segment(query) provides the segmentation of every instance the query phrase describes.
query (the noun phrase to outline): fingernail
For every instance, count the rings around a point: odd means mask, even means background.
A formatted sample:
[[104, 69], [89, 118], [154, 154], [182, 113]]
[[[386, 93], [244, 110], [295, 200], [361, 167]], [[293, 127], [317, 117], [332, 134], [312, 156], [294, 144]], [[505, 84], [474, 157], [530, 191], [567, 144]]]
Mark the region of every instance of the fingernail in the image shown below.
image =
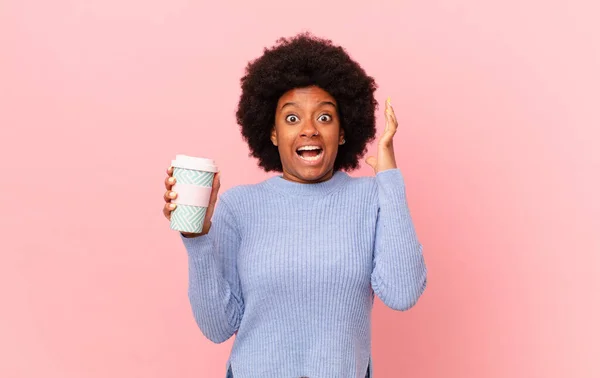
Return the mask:
[[391, 106], [391, 99], [389, 96], [387, 99], [387, 103]]
[[174, 192], [170, 192], [169, 196], [172, 198], [175, 198], [176, 197], [176, 193]]
[[168, 179], [169, 183], [173, 183], [174, 179], [173, 177], [172, 177]]
[[170, 209], [174, 209], [176, 206], [176, 204], [171, 204], [169, 205]]

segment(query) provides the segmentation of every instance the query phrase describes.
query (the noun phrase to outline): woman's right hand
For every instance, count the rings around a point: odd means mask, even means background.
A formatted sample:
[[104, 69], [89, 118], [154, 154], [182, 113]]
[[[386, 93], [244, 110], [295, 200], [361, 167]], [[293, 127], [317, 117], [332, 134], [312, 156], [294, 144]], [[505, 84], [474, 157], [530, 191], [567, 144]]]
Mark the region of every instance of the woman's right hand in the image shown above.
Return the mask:
[[[180, 233], [186, 237], [195, 237], [207, 234], [209, 232], [211, 225], [211, 220], [214, 210], [220, 186], [220, 172], [216, 172], [213, 181], [212, 190], [209, 202], [209, 205], [206, 212], [203, 228], [201, 233], [194, 233], [182, 232]], [[165, 188], [167, 189], [164, 195], [165, 204], [163, 208], [163, 214], [170, 222], [172, 211], [176, 208], [177, 204], [171, 202], [172, 200], [177, 198], [177, 193], [171, 190], [176, 181], [176, 180], [173, 176], [173, 167], [169, 167], [167, 171], [167, 177], [165, 180]]]

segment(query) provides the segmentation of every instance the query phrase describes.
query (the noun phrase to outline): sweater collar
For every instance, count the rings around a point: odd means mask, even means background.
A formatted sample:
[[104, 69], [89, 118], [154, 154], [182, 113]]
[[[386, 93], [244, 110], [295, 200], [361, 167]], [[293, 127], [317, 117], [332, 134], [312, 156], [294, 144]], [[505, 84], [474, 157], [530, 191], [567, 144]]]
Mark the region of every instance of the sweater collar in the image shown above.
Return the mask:
[[293, 195], [310, 196], [321, 196], [326, 195], [342, 187], [351, 177], [346, 172], [336, 171], [329, 180], [317, 183], [300, 183], [287, 180], [280, 175], [271, 178], [267, 180], [267, 183], [273, 187], [285, 193]]

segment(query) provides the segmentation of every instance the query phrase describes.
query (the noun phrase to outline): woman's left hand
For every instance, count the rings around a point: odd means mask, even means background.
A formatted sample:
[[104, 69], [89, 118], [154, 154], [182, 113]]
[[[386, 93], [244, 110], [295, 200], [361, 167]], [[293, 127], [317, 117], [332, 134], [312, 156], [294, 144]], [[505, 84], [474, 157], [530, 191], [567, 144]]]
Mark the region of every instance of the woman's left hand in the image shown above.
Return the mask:
[[385, 114], [386, 120], [386, 127], [378, 143], [377, 157], [370, 156], [364, 161], [373, 168], [376, 174], [381, 171], [397, 168], [394, 152], [393, 142], [393, 138], [397, 130], [398, 124], [389, 97], [386, 102]]

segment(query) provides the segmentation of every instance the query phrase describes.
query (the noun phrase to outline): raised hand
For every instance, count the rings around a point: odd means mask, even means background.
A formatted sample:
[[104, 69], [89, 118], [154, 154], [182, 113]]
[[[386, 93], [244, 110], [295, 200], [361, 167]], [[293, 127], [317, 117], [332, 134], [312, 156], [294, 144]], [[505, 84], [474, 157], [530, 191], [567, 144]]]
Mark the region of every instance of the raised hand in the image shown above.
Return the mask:
[[393, 139], [398, 127], [398, 123], [392, 107], [389, 97], [386, 101], [385, 115], [386, 119], [386, 127], [378, 142], [377, 157], [370, 156], [364, 161], [374, 169], [375, 173], [389, 169], [397, 168], [395, 157], [393, 143]]

